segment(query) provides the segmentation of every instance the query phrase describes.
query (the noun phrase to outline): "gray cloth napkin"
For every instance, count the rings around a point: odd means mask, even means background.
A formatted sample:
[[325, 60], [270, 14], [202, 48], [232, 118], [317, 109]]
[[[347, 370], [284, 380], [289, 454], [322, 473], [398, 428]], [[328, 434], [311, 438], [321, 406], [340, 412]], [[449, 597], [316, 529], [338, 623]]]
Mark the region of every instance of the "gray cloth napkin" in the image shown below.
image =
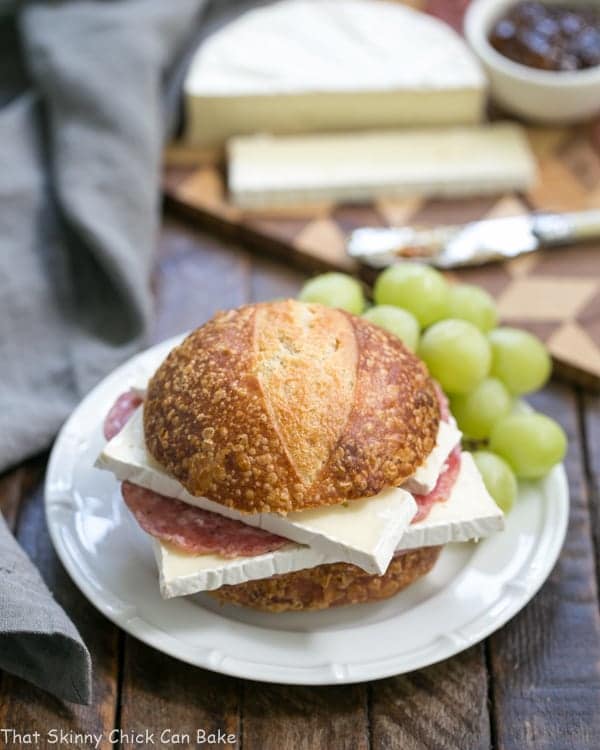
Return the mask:
[[73, 407], [100, 377], [138, 349], [147, 331], [151, 314], [150, 279], [158, 219], [160, 153], [164, 135], [164, 84], [204, 5], [203, 0], [181, 0], [170, 4], [160, 0], [84, 1], [24, 3], [3, 18], [5, 45], [1, 58], [14, 58], [2, 86], [4, 105], [0, 110], [0, 416], [0, 470], [45, 448]]
[[74, 625], [55, 601], [36, 570], [9, 532], [0, 514], [0, 664], [2, 668], [24, 678], [66, 700], [81, 703], [89, 703], [91, 696], [91, 662], [90, 655]]
[[[150, 279], [158, 221], [161, 146], [168, 126], [175, 121], [177, 95], [186, 59], [201, 36], [249, 4], [228, 0], [112, 0], [71, 0], [25, 3], [0, 1], [0, 471], [45, 448], [77, 402], [105, 374], [144, 343], [151, 317]], [[0, 518], [0, 668], [13, 671], [68, 700], [86, 701], [90, 698], [89, 655], [75, 628], [57, 605]]]

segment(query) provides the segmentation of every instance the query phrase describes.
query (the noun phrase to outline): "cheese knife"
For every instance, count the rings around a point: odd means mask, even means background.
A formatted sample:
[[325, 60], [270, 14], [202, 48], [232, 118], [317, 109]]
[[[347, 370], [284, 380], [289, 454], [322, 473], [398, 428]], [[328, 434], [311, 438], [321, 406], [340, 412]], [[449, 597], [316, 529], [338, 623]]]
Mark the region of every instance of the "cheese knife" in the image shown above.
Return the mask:
[[443, 269], [480, 265], [494, 261], [509, 259], [544, 248], [556, 247], [600, 238], [600, 209], [570, 213], [537, 213], [477, 221], [461, 225], [450, 225], [431, 228], [404, 227], [392, 228], [360, 228], [350, 234], [347, 244], [347, 252], [352, 258], [375, 268], [382, 268], [402, 260], [415, 259]]

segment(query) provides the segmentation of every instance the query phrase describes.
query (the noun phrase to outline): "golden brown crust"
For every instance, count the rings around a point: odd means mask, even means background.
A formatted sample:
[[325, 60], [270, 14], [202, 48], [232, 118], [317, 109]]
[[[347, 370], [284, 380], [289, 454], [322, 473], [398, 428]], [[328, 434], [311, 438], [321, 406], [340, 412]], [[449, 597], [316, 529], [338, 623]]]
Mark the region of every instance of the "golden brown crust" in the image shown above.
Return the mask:
[[425, 461], [435, 443], [439, 421], [439, 407], [433, 384], [421, 362], [392, 335], [366, 321], [339, 310], [289, 300], [247, 306], [218, 315], [189, 336], [169, 354], [150, 382], [144, 409], [145, 440], [151, 455], [190, 492], [248, 513], [269, 511], [283, 513], [375, 495], [385, 488], [399, 485]]
[[415, 549], [394, 557], [383, 576], [369, 575], [359, 568], [345, 563], [329, 564], [255, 581], [250, 581], [240, 584], [223, 586], [210, 594], [222, 602], [272, 612], [311, 610], [323, 609], [335, 606], [362, 603], [391, 597], [429, 572], [437, 560], [442, 548], [438, 546]]

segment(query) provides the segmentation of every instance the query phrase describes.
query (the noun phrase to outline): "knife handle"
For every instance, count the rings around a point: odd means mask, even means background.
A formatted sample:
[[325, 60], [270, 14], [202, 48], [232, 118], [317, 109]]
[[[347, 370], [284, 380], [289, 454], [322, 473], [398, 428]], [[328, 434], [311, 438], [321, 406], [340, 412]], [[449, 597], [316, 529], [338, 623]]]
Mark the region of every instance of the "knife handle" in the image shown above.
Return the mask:
[[570, 214], [573, 233], [573, 238], [583, 240], [592, 239], [600, 238], [600, 210], [591, 210], [588, 211]]
[[582, 241], [600, 238], [600, 209], [562, 214], [556, 213], [543, 213], [533, 216], [533, 231], [543, 246], [554, 246], [563, 245], [573, 241]]

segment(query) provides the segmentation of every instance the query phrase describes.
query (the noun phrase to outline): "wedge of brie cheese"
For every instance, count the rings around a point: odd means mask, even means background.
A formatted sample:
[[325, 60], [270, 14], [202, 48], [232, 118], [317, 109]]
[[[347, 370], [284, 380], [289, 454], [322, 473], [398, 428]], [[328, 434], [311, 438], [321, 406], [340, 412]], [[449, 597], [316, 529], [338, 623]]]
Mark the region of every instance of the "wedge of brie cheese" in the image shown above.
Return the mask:
[[535, 163], [524, 130], [514, 123], [494, 123], [486, 126], [394, 131], [378, 131], [355, 134], [284, 136], [257, 135], [232, 138], [228, 145], [228, 186], [234, 202], [244, 208], [264, 208], [318, 201], [361, 201], [408, 195], [458, 197], [529, 189], [535, 177]]
[[417, 505], [411, 494], [400, 488], [386, 489], [377, 496], [350, 501], [344, 504], [290, 513], [286, 516], [270, 513], [246, 514], [205, 498], [192, 495], [174, 478], [167, 474], [148, 452], [145, 445], [143, 427], [143, 407], [139, 407], [120, 433], [107, 443], [96, 463], [96, 467], [110, 470], [119, 480], [126, 480], [169, 497], [175, 498], [204, 509], [239, 520], [249, 525], [259, 527], [299, 543], [309, 545], [335, 561], [352, 563], [371, 573], [383, 573], [387, 568], [399, 541], [416, 513]]
[[220, 146], [232, 135], [260, 132], [289, 133], [367, 129], [385, 127], [472, 123], [480, 121], [484, 111], [486, 80], [478, 62], [462, 38], [443, 22], [399, 4], [372, 0], [286, 0], [247, 12], [206, 39], [195, 54], [184, 84], [185, 106], [185, 139], [196, 146]]
[[[190, 555], [176, 550], [155, 540], [155, 554], [159, 571], [160, 590], [163, 597], [168, 598], [216, 589], [223, 585], [259, 579], [338, 561], [335, 557], [331, 557], [313, 548], [291, 545], [273, 552], [253, 557], [241, 557], [230, 559], [217, 555]], [[488, 493], [470, 454], [463, 452], [460, 471], [450, 498], [433, 506], [427, 518], [408, 527], [398, 544], [397, 551], [414, 548], [483, 538], [502, 529], [504, 525], [503, 514]]]

